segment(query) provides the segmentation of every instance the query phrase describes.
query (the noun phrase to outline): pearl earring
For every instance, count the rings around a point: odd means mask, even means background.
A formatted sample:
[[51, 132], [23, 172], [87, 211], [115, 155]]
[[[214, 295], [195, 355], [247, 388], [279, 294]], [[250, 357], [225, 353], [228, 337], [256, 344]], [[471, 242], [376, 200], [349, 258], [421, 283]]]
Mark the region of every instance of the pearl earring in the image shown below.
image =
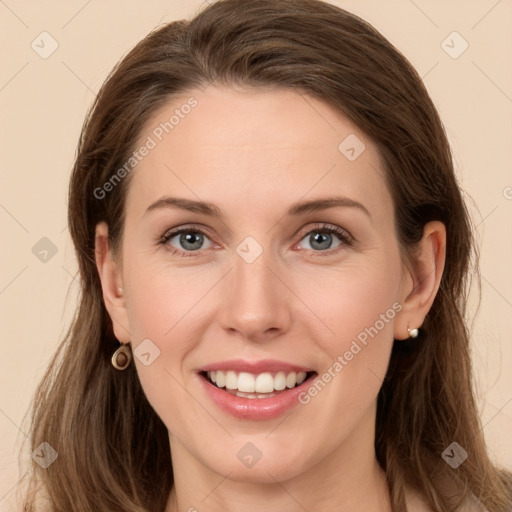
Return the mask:
[[410, 339], [411, 338], [417, 338], [419, 334], [419, 329], [415, 328], [413, 329], [408, 329]]

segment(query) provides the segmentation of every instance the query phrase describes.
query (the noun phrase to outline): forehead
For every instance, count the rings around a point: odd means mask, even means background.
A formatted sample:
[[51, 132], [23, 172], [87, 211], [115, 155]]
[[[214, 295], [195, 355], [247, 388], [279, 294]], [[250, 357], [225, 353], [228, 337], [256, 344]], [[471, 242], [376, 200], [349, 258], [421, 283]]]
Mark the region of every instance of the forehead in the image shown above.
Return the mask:
[[304, 197], [329, 194], [341, 194], [370, 205], [377, 214], [390, 213], [391, 199], [387, 189], [377, 148], [354, 124], [324, 103], [304, 94], [282, 89], [243, 89], [221, 88], [210, 85], [204, 90], [192, 90], [175, 97], [155, 113], [141, 131], [137, 148], [149, 147], [132, 172], [127, 201], [128, 208], [139, 210], [165, 194], [220, 203], [221, 209], [238, 208], [255, 208], [260, 212], [282, 205], [283, 201], [290, 203]]

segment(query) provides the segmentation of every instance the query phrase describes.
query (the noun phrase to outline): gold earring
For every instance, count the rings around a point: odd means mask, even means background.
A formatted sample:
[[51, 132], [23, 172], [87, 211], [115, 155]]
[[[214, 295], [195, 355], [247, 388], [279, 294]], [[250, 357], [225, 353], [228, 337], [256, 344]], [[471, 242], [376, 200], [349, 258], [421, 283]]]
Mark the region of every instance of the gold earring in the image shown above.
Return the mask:
[[112, 356], [111, 361], [112, 365], [118, 370], [124, 371], [129, 366], [132, 359], [131, 351], [127, 345], [121, 344], [121, 346], [116, 350]]
[[419, 329], [415, 328], [413, 329], [408, 329], [410, 339], [411, 338], [417, 338], [419, 334]]

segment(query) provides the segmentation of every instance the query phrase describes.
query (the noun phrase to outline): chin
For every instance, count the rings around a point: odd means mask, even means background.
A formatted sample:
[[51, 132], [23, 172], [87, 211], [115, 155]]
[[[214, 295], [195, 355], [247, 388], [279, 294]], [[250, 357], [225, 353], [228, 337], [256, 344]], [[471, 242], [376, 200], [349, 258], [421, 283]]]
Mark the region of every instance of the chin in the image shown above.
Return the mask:
[[[303, 450], [295, 448], [287, 453], [283, 453], [283, 447], [277, 445], [274, 449], [275, 443], [262, 439], [262, 441], [233, 442], [229, 450], [221, 453], [209, 452], [207, 457], [203, 459], [209, 468], [219, 474], [225, 476], [229, 475], [229, 479], [243, 483], [272, 483], [284, 481], [294, 478], [306, 470], [307, 463]], [[237, 447], [233, 449], [235, 442]]]

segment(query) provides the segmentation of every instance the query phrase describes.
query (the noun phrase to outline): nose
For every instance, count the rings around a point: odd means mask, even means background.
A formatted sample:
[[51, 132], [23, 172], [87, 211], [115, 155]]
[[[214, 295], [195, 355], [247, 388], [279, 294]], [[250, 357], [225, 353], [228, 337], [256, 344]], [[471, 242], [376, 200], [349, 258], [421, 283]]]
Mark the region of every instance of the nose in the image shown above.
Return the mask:
[[249, 264], [236, 254], [234, 256], [234, 269], [229, 273], [225, 288], [225, 293], [220, 318], [222, 327], [232, 335], [236, 334], [255, 342], [262, 342], [273, 339], [287, 331], [291, 322], [291, 302], [293, 295], [283, 282], [285, 282], [284, 275], [280, 275], [277, 265], [271, 262], [264, 251], [256, 261]]

